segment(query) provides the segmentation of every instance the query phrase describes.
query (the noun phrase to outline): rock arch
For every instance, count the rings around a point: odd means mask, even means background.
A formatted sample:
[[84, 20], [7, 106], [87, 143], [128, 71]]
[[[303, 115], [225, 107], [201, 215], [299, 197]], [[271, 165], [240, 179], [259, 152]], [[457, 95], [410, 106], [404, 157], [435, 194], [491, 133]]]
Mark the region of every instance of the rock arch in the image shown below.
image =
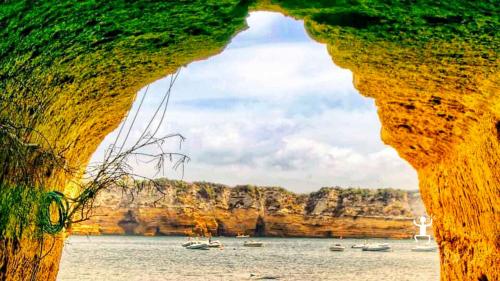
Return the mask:
[[[500, 83], [498, 51], [492, 47], [498, 46], [498, 23], [490, 11], [498, 11], [497, 7], [482, 7], [488, 4], [456, 3], [453, 7], [443, 4], [434, 8], [437, 15], [425, 14], [403, 2], [395, 1], [387, 7], [375, 1], [366, 9], [354, 0], [332, 4], [321, 1], [241, 1], [231, 0], [208, 2], [199, 0], [186, 3], [157, 1], [134, 3], [111, 1], [105, 3], [60, 1], [57, 5], [49, 2], [7, 1], [0, 8], [0, 32], [5, 40], [0, 46], [0, 88], [2, 92], [2, 103], [19, 103], [19, 107], [3, 109], [0, 116], [28, 120], [38, 97], [52, 97], [49, 106], [35, 126], [60, 148], [65, 148], [67, 160], [83, 168], [103, 138], [118, 125], [132, 103], [135, 94], [142, 86], [173, 72], [181, 65], [219, 53], [233, 35], [244, 28], [244, 19], [249, 9], [278, 11], [305, 21], [306, 28], [313, 39], [327, 44], [334, 63], [353, 71], [355, 87], [364, 95], [375, 99], [382, 124], [382, 139], [397, 150], [418, 171], [421, 193], [429, 214], [434, 216], [434, 231], [440, 248], [442, 280], [500, 280], [496, 265], [500, 263], [498, 235], [500, 180], [500, 142], [498, 137], [500, 114]], [[0, 244], [0, 280], [27, 279], [33, 272], [19, 266], [37, 259], [37, 243], [26, 238], [20, 241], [3, 240]], [[38, 280], [55, 280], [63, 238], [57, 236], [52, 250], [34, 274]], [[52, 184], [62, 190], [66, 188], [67, 179], [54, 174]], [[44, 251], [48, 251], [51, 245], [44, 245]]]

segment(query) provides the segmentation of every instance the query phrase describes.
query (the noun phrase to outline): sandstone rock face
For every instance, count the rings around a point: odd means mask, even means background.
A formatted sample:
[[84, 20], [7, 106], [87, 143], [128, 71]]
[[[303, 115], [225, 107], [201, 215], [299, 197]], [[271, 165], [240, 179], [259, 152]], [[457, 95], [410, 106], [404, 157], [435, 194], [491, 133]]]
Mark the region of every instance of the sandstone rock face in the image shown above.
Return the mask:
[[[244, 28], [244, 18], [249, 8], [273, 10], [304, 20], [307, 30], [314, 39], [327, 45], [335, 63], [353, 71], [355, 85], [362, 94], [375, 99], [382, 124], [382, 139], [397, 150], [419, 173], [420, 191], [428, 213], [434, 217], [434, 232], [441, 252], [441, 280], [499, 280], [500, 249], [498, 222], [500, 218], [500, 77], [498, 52], [499, 38], [498, 5], [493, 1], [324, 1], [261, 0], [254, 5], [253, 1], [222, 0], [218, 1], [139, 1], [135, 2], [111, 1], [62, 1], [4, 1], [0, 7], [0, 33], [3, 39], [0, 45], [0, 116], [20, 125], [32, 126], [63, 154], [72, 166], [83, 169], [102, 139], [118, 125], [130, 107], [136, 92], [146, 84], [172, 73], [181, 66], [220, 52], [233, 35]], [[52, 237], [42, 241], [27, 239], [11, 240], [0, 237], [0, 279], [21, 280], [30, 275], [39, 280], [54, 280], [63, 243], [57, 243], [36, 269], [19, 270], [20, 265], [32, 265], [38, 261], [40, 243], [45, 250]], [[51, 182], [43, 188], [72, 192], [66, 175], [51, 174]], [[331, 207], [328, 202], [322, 202], [310, 210], [320, 214]], [[132, 230], [136, 224], [131, 213], [120, 225]], [[239, 198], [233, 204], [257, 204]], [[260, 211], [255, 212], [247, 225], [253, 225]], [[49, 105], [38, 113], [40, 103]], [[235, 216], [251, 216], [236, 211]]]
[[97, 202], [99, 206], [90, 220], [72, 226], [71, 233], [76, 234], [89, 234], [93, 235], [106, 234], [163, 235], [194, 235], [233, 236], [242, 233], [259, 236], [302, 237], [376, 237], [409, 238], [416, 232], [412, 222], [413, 217], [423, 214], [423, 206], [418, 193], [389, 189], [372, 190], [364, 189], [323, 188], [317, 192], [305, 195], [295, 194], [278, 187], [265, 187], [245, 186], [229, 187], [224, 185], [201, 182], [191, 184], [179, 181], [162, 180], [161, 194], [148, 187], [139, 193], [129, 194], [116, 190], [101, 194]]

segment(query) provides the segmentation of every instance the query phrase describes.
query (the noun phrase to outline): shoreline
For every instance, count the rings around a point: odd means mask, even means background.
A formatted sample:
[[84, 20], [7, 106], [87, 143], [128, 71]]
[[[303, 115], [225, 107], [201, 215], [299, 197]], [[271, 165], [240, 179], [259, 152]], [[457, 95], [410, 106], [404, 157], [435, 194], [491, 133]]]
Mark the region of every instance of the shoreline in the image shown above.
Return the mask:
[[[413, 240], [413, 237], [409, 237], [405, 238], [401, 237], [369, 237], [371, 236], [363, 237], [328, 237], [306, 236], [251, 236], [247, 238], [238, 238], [234, 236], [212, 236], [211, 239], [225, 238], [232, 238], [243, 241], [246, 239], [310, 239], [327, 240], [331, 239], [340, 240], [368, 240]], [[157, 235], [153, 236], [149, 235], [141, 235], [119, 234], [92, 234], [88, 235], [79, 233], [77, 234], [68, 234], [67, 238], [72, 236], [81, 237], [120, 237], [155, 238], [187, 238], [208, 239], [208, 237], [199, 237], [176, 235]], [[431, 241], [435, 241], [433, 236], [431, 234]]]

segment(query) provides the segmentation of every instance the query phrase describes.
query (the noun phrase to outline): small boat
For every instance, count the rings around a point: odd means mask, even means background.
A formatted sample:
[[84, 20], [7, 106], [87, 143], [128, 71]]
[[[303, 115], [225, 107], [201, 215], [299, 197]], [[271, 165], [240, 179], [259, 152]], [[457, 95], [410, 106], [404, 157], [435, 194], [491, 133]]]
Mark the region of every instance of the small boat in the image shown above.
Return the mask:
[[248, 247], [262, 247], [263, 245], [263, 243], [262, 242], [252, 241], [245, 241], [243, 245], [243, 246]]
[[391, 246], [389, 244], [385, 243], [381, 243], [379, 244], [369, 244], [362, 248], [362, 251], [385, 251], [383, 252], [389, 251], [391, 250]]
[[185, 247], [195, 244], [199, 243], [199, 241], [190, 240], [188, 241], [183, 243], [182, 246]]
[[185, 247], [187, 248], [185, 249], [198, 250], [208, 250], [209, 248], [209, 244], [207, 243], [202, 242], [198, 242], [193, 244]]
[[210, 248], [219, 248], [223, 245], [222, 244], [220, 241], [216, 240], [217, 241], [210, 241], [208, 245], [209, 245]]
[[236, 237], [237, 238], [248, 238], [251, 236], [249, 235], [238, 234]]
[[340, 251], [344, 251], [345, 249], [346, 248], [339, 243], [336, 243], [328, 249], [330, 249], [330, 251], [335, 251], [339, 252]]
[[419, 245], [411, 249], [411, 251], [416, 252], [435, 252], [437, 249], [437, 247], [433, 245]]

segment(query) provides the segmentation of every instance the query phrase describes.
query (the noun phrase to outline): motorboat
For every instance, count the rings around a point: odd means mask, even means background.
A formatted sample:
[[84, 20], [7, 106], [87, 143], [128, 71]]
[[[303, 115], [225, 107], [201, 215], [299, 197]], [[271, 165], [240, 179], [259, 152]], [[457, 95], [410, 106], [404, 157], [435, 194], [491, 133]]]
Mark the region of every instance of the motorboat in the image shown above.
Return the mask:
[[249, 235], [238, 234], [236, 237], [237, 238], [248, 238], [251, 236]]
[[344, 249], [346, 248], [339, 243], [336, 243], [328, 249], [330, 249], [330, 251], [334, 251], [338, 252], [346, 250]]
[[435, 252], [437, 249], [437, 247], [433, 245], [417, 245], [417, 246], [411, 249], [411, 251], [416, 252]]
[[200, 243], [199, 241], [191, 240], [188, 241], [181, 244], [183, 245], [181, 246], [185, 247], [195, 244]]
[[384, 252], [389, 251], [392, 249], [390, 245], [387, 243], [378, 243], [376, 244], [367, 244], [364, 248], [363, 246], [362, 251], [382, 251]]
[[187, 248], [185, 249], [198, 250], [208, 250], [209, 248], [209, 244], [205, 242], [198, 242], [185, 247]]
[[220, 241], [216, 240], [217, 241], [210, 241], [208, 245], [209, 245], [210, 248], [218, 248], [222, 247], [222, 243]]
[[252, 241], [245, 241], [243, 245], [243, 246], [248, 247], [262, 247], [263, 245], [263, 243], [262, 242]]

